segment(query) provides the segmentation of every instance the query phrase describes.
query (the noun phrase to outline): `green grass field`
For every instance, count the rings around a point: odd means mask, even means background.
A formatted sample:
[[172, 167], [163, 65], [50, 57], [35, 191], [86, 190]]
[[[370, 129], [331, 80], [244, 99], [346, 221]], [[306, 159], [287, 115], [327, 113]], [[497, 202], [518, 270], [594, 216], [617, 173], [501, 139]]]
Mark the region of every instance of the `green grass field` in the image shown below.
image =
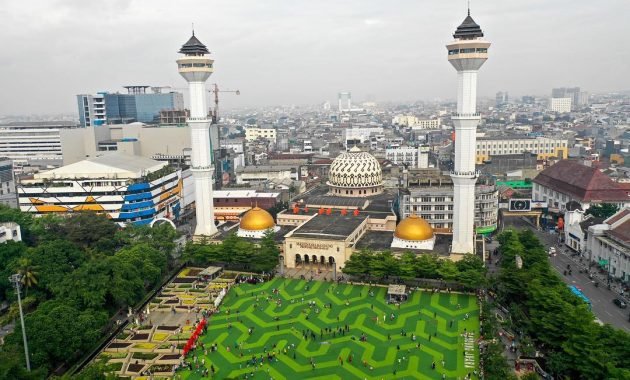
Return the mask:
[[[478, 351], [471, 335], [465, 352], [463, 331], [474, 332], [475, 342], [479, 335], [479, 310], [474, 296], [458, 294], [414, 292], [410, 300], [398, 307], [386, 303], [386, 288], [335, 284], [326, 282], [277, 279], [258, 285], [240, 284], [230, 290], [221, 307], [221, 312], [211, 317], [207, 334], [199, 339], [209, 349], [206, 357], [200, 348], [196, 352], [199, 362], [204, 358], [206, 368], [215, 367], [215, 379], [272, 379], [276, 380], [325, 379], [441, 379], [461, 379], [478, 368]], [[200, 372], [194, 370], [179, 372], [183, 379], [200, 379]], [[276, 359], [268, 361], [266, 352], [276, 354]], [[218, 343], [218, 351], [212, 353], [209, 346]], [[256, 357], [256, 365], [251, 365], [252, 355]], [[274, 288], [280, 290], [278, 295], [271, 294]], [[344, 329], [347, 323], [349, 332], [338, 333]], [[362, 334], [367, 337], [367, 341], [359, 341]], [[265, 358], [261, 366], [259, 361], [261, 354]], [[326, 327], [338, 331], [328, 333]], [[332, 308], [323, 307], [332, 302]], [[316, 306], [308, 306], [312, 300]], [[433, 361], [437, 368], [431, 368]], [[368, 295], [371, 288], [373, 296]], [[278, 296], [282, 302], [277, 304]]]

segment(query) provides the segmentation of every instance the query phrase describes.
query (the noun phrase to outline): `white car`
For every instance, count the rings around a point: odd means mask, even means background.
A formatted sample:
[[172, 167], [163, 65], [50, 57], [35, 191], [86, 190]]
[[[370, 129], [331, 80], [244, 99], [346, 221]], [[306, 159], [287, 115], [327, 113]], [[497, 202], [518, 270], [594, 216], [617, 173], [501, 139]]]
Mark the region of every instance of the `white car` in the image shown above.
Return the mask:
[[549, 256], [555, 256], [556, 254], [556, 248], [554, 247], [550, 247], [548, 252]]

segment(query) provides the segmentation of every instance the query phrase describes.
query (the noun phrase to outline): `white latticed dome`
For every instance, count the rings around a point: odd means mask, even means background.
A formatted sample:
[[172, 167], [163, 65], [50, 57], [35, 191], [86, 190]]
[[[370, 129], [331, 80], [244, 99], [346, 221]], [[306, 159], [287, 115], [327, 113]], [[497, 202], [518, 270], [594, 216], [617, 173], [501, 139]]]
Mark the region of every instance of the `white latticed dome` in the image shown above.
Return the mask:
[[383, 188], [382, 172], [379, 162], [370, 154], [355, 147], [348, 152], [343, 153], [334, 159], [330, 167], [328, 184], [332, 195], [345, 196], [368, 196], [381, 193]]

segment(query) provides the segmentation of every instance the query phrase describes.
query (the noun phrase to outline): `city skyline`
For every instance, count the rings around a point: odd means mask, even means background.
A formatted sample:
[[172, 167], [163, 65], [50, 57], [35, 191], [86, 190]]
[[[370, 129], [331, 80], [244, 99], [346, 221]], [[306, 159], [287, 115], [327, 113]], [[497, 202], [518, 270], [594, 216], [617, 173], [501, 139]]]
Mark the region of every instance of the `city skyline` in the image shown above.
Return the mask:
[[[0, 61], [3, 82], [9, 90], [0, 95], [0, 114], [75, 113], [76, 94], [100, 91], [123, 91], [121, 86], [143, 84], [174, 87], [181, 91], [186, 85], [173, 71], [173, 61], [177, 55], [175, 47], [189, 35], [192, 22], [198, 36], [206, 43], [216, 62], [217, 74], [213, 79], [224, 88], [239, 89], [242, 95], [221, 99], [225, 108], [334, 102], [338, 91], [352, 91], [354, 100], [399, 101], [455, 99], [455, 79], [444, 62], [445, 44], [452, 39], [451, 33], [466, 15], [466, 1], [406, 3], [351, 2], [342, 4], [327, 2], [290, 4], [285, 2], [221, 1], [212, 4], [196, 1], [189, 2], [186, 8], [164, 1], [146, 1], [114, 1], [99, 5], [71, 0], [50, 2], [9, 3], [1, 13], [5, 21], [0, 27], [7, 40]], [[481, 97], [493, 97], [495, 92], [507, 89], [513, 97], [526, 94], [549, 95], [553, 87], [578, 86], [590, 92], [621, 91], [630, 89], [630, 79], [613, 77], [613, 73], [623, 72], [630, 53], [614, 46], [623, 46], [624, 16], [630, 9], [629, 3], [618, 0], [603, 8], [594, 3], [561, 1], [511, 4], [497, 1], [471, 3], [472, 15], [493, 40], [492, 59], [486, 72], [481, 74], [479, 93]], [[586, 23], [589, 27], [589, 34], [579, 35]], [[208, 22], [200, 18], [208, 14]]]

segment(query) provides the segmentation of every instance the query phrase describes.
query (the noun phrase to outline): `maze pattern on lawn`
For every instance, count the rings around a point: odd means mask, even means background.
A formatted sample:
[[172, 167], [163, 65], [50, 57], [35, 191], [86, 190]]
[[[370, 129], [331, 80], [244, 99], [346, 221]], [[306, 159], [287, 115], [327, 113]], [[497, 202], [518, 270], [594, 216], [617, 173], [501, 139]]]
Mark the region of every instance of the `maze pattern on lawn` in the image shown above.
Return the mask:
[[[205, 357], [205, 368], [215, 365], [216, 379], [244, 379], [246, 374], [253, 379], [437, 379], [459, 379], [472, 372], [479, 364], [476, 344], [474, 351], [475, 368], [465, 368], [463, 331], [472, 332], [477, 339], [479, 330], [479, 310], [474, 296], [464, 294], [417, 291], [399, 308], [386, 302], [386, 288], [276, 278], [263, 284], [239, 284], [230, 290], [221, 307], [221, 312], [210, 317], [208, 333], [200, 338], [207, 348], [214, 343], [218, 343], [218, 351], [205, 356], [199, 348], [196, 352], [199, 361]], [[321, 333], [327, 327], [332, 329], [343, 328], [348, 323], [350, 331], [344, 335]], [[265, 357], [263, 365], [254, 367], [248, 363], [253, 355]], [[184, 379], [197, 379], [201, 376], [197, 370], [181, 372]], [[265, 352], [275, 352], [278, 360], [268, 363]], [[304, 339], [302, 330], [312, 331], [317, 338]], [[358, 340], [362, 333], [368, 337], [366, 343]], [[279, 295], [271, 295], [274, 288], [279, 289]], [[309, 301], [315, 301], [316, 307], [309, 307]], [[280, 306], [275, 302], [279, 296], [282, 301]], [[435, 370], [430, 368], [433, 361], [437, 364]], [[332, 308], [324, 308], [324, 304], [332, 304]], [[412, 334], [416, 334], [416, 342], [412, 341]], [[311, 357], [315, 363], [315, 370], [311, 365]], [[392, 312], [396, 318], [389, 319]], [[347, 362], [352, 354], [352, 363]], [[271, 303], [266, 299], [273, 296]]]

